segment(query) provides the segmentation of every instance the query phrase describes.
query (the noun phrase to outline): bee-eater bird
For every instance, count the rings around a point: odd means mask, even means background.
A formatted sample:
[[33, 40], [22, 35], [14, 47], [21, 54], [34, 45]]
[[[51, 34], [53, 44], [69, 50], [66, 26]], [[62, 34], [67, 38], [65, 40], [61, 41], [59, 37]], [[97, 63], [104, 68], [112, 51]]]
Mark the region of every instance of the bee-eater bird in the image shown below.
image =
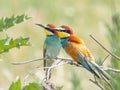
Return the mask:
[[[43, 48], [43, 54], [44, 60], [43, 64], [45, 68], [47, 66], [48, 67], [52, 65], [53, 61], [52, 59], [58, 58], [57, 57], [60, 51], [61, 47], [60, 38], [54, 34], [54, 30], [51, 30], [57, 27], [53, 24], [41, 25], [43, 24], [35, 24], [37, 25], [45, 29], [44, 30], [44, 31], [46, 35], [46, 37]], [[49, 61], [45, 60], [47, 59], [51, 59]]]
[[70, 26], [64, 25], [63, 25], [57, 30], [56, 28], [56, 32], [55, 34], [61, 38], [61, 43], [63, 48], [76, 62], [81, 65], [86, 69], [93, 74], [98, 78], [102, 78], [100, 77], [107, 79], [105, 80], [109, 80], [109, 77], [107, 73], [101, 69], [99, 65], [95, 63], [95, 60], [91, 52], [89, 51], [84, 42], [82, 39], [74, 35], [73, 30]]

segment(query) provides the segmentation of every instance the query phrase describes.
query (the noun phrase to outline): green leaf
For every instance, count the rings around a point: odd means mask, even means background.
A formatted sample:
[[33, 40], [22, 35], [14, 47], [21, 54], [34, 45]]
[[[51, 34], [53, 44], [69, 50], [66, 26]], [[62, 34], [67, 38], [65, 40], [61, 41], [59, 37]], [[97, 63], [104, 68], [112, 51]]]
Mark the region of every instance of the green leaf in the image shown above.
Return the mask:
[[0, 40], [0, 54], [6, 52], [7, 52], [11, 49], [16, 47], [19, 48], [22, 46], [30, 46], [29, 38], [25, 38], [21, 37], [16, 39], [15, 40], [9, 37], [8, 37], [5, 39]]
[[23, 90], [43, 90], [43, 86], [38, 83], [32, 82], [34, 83], [29, 83], [29, 85], [26, 85]]
[[18, 76], [15, 82], [11, 82], [13, 83], [11, 84], [9, 90], [21, 90], [21, 81], [19, 77]]
[[27, 15], [23, 15], [15, 16], [14, 15], [9, 18], [7, 17], [5, 18], [1, 18], [0, 21], [0, 32], [6, 30], [11, 27], [22, 22], [31, 18], [32, 17], [25, 16]]

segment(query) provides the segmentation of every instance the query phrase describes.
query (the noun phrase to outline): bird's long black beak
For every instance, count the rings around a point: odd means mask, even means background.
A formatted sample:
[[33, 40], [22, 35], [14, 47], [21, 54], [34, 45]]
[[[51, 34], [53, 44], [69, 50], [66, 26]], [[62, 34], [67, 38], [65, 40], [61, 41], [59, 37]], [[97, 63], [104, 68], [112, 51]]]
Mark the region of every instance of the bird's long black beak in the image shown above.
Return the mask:
[[63, 31], [63, 29], [61, 28], [51, 28], [45, 25], [41, 24], [34, 24], [37, 25], [45, 29], [50, 31], [50, 30]]
[[49, 29], [50, 28], [45, 25], [41, 24], [34, 24], [37, 25], [45, 29]]
[[41, 24], [34, 24], [37, 25], [49, 31], [58, 30], [60, 29], [57, 28], [51, 28], [45, 25]]

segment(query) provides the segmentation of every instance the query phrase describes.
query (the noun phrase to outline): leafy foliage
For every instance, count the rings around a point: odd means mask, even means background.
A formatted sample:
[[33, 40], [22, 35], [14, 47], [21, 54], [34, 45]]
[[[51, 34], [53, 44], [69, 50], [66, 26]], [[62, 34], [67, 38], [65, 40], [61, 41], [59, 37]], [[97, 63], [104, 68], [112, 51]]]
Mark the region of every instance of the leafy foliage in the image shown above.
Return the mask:
[[[119, 56], [120, 56], [120, 49], [119, 51], [120, 47], [120, 13], [114, 13], [114, 16], [113, 14], [112, 19], [113, 27], [109, 26], [111, 25], [106, 24], [107, 28], [109, 32], [108, 38], [111, 46], [111, 49], [113, 52], [114, 53]], [[111, 73], [112, 77], [116, 80], [115, 83], [112, 79], [111, 81], [113, 86], [115, 90], [119, 90], [120, 88], [120, 83], [119, 85], [120, 81], [119, 83], [120, 75], [115, 73]], [[116, 59], [112, 57], [111, 60], [111, 66], [114, 68], [120, 69], [120, 62], [118, 60], [114, 60]]]
[[[28, 84], [29, 85], [25, 85], [23, 88], [22, 85], [21, 81], [19, 77], [18, 76], [15, 82], [11, 82], [13, 83], [11, 84], [9, 90], [43, 90], [43, 86], [37, 82], [33, 82]], [[64, 87], [60, 86], [55, 89], [57, 90], [62, 90], [62, 88]]]
[[23, 87], [22, 88], [22, 84], [20, 78], [17, 77], [16, 81], [15, 82], [11, 82], [13, 83], [11, 84], [9, 90], [43, 90], [43, 86], [38, 83], [35, 82], [29, 83], [30, 84]]
[[[15, 48], [20, 48], [22, 46], [29, 46], [30, 44], [28, 36], [27, 38], [20, 37], [16, 39], [15, 39], [8, 37], [4, 39], [1, 39], [0, 42], [0, 54], [6, 52], [7, 52], [11, 49], [17, 47]], [[24, 21], [24, 20], [28, 20], [30, 17], [24, 15], [16, 16], [15, 18], [14, 14], [12, 17], [8, 18], [8, 17], [0, 19], [0, 32], [4, 32], [2, 31], [6, 30], [11, 27]], [[43, 86], [41, 84], [34, 82], [30, 83], [27, 85], [23, 87], [22, 88], [22, 84], [20, 78], [17, 78], [15, 82], [11, 82], [13, 83], [11, 84], [9, 90], [43, 90]], [[63, 88], [61, 87], [57, 87], [56, 90], [60, 90]]]
[[15, 82], [12, 82], [11, 86], [10, 86], [9, 90], [21, 90], [21, 82], [20, 78], [17, 77], [17, 78]]
[[14, 40], [14, 39], [8, 37], [8, 38], [0, 40], [0, 54], [4, 52], [7, 52], [11, 49], [15, 47], [20, 48], [20, 46], [29, 46], [30, 44], [31, 43], [27, 41], [29, 41], [29, 38], [25, 38], [21, 37]]
[[29, 83], [29, 85], [26, 85], [23, 90], [43, 90], [43, 86], [35, 82], [31, 82], [33, 83]]
[[14, 14], [12, 17], [8, 18], [8, 17], [0, 19], [0, 32], [6, 30], [11, 27], [24, 21], [29, 19], [31, 18], [25, 15], [16, 16], [15, 18]]
[[[27, 41], [29, 41], [29, 38], [26, 38], [20, 37], [16, 39], [13, 39], [9, 37], [8, 37], [5, 39], [0, 40], [0, 54], [6, 52], [7, 52], [11, 49], [15, 47], [20, 48], [20, 46], [29, 46], [30, 44], [31, 43]], [[12, 17], [8, 18], [9, 17], [3, 18], [1, 18], [0, 21], [0, 32], [1, 32], [8, 29], [9, 28], [15, 25], [16, 24], [18, 24], [24, 21], [29, 19], [31, 17], [29, 17], [25, 15], [20, 15], [15, 17], [14, 14]]]

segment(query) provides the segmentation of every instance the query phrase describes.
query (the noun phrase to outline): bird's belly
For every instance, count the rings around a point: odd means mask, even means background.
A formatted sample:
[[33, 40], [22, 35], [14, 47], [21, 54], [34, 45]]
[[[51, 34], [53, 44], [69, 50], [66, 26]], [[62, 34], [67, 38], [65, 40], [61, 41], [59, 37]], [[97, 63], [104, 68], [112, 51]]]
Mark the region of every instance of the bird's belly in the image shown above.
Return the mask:
[[60, 51], [61, 47], [60, 39], [58, 37], [54, 36], [50, 37], [49, 37], [46, 39], [44, 47], [46, 48], [46, 56], [49, 58], [56, 58], [58, 55]]
[[69, 44], [65, 44], [67, 45], [63, 47], [68, 54], [77, 62], [79, 61], [78, 56], [77, 58], [78, 52], [78, 50], [76, 49], [77, 48]]
[[46, 56], [49, 58], [56, 58], [57, 57], [59, 53], [60, 47], [55, 48], [55, 47], [51, 48], [48, 48], [46, 51]]

